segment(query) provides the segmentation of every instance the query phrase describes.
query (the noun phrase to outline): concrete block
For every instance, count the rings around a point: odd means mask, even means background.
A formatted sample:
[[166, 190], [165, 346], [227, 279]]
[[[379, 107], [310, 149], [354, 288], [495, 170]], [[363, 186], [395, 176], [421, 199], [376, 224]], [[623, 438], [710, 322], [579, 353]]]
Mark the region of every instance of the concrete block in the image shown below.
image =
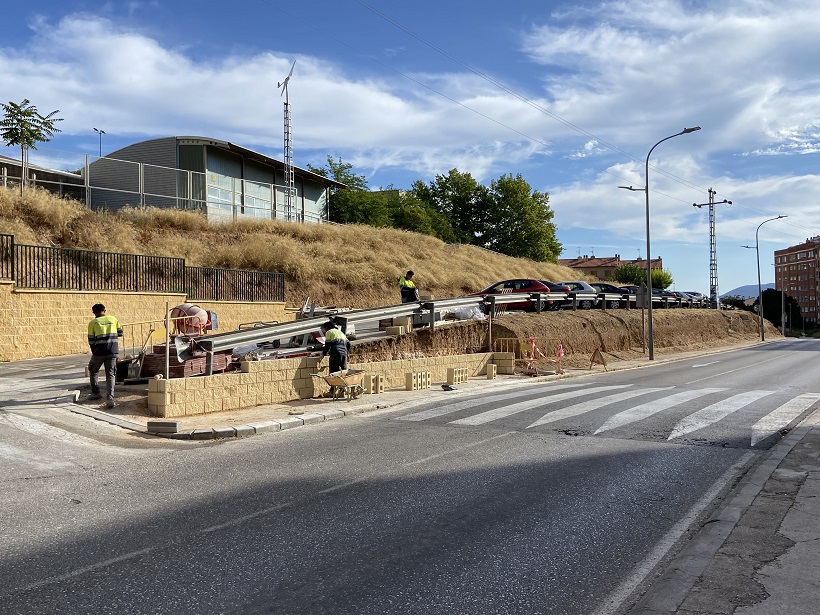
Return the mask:
[[446, 377], [446, 382], [451, 385], [458, 384], [462, 383], [467, 381], [467, 367], [451, 367], [447, 368]]
[[256, 431], [255, 428], [250, 425], [240, 425], [234, 427], [237, 437], [246, 437], [250, 436], [255, 435]]
[[234, 427], [230, 426], [224, 426], [220, 427], [213, 428], [214, 438], [218, 439], [231, 438], [236, 437], [236, 431]]
[[295, 416], [284, 418], [279, 420], [280, 428], [282, 430], [288, 429], [296, 427], [300, 427], [304, 424], [301, 418]]
[[262, 422], [252, 423], [248, 425], [248, 426], [254, 429], [256, 433], [262, 433], [267, 432], [278, 431], [282, 428], [278, 421], [266, 421]]
[[397, 317], [393, 319], [393, 326], [399, 327], [403, 327], [406, 333], [412, 332], [413, 328], [413, 318], [409, 316], [405, 317]]
[[488, 380], [495, 379], [497, 376], [497, 365], [492, 363], [488, 363], [486, 367], [486, 376]]
[[405, 390], [412, 391], [418, 390], [419, 386], [418, 379], [418, 372], [407, 372], [405, 375]]
[[389, 336], [397, 336], [404, 335], [405, 331], [404, 327], [398, 326], [390, 326], [392, 327], [387, 327], [385, 333]]
[[384, 380], [381, 374], [366, 374], [364, 378], [364, 390], [366, 394], [379, 394], [384, 393]]
[[325, 421], [325, 416], [320, 413], [306, 413], [298, 416], [302, 420], [305, 425], [319, 423]]
[[345, 412], [338, 410], [323, 410], [317, 413], [323, 415], [325, 420], [331, 420], [345, 417]]
[[175, 433], [179, 431], [180, 422], [176, 421], [149, 421], [147, 423], [147, 431], [150, 433]]
[[212, 429], [208, 428], [199, 428], [191, 431], [191, 439], [200, 440], [209, 440], [214, 438], [214, 433]]

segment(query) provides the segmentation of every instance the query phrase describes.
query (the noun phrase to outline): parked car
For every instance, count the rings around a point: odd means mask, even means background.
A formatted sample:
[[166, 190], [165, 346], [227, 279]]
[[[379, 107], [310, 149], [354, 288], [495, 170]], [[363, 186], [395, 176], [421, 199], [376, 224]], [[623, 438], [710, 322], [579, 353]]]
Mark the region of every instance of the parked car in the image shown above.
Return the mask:
[[704, 300], [708, 298], [703, 294], [699, 292], [693, 291], [682, 291], [686, 294], [689, 295], [695, 299], [700, 300]]
[[[545, 280], [540, 280], [540, 282], [550, 288], [551, 292], [558, 293], [569, 293], [573, 290], [569, 286], [560, 283], [552, 282]], [[571, 299], [566, 299], [562, 300], [554, 299], [550, 301], [547, 309], [555, 311], [572, 304], [571, 303]]]
[[594, 299], [583, 299], [578, 301], [578, 307], [581, 309], [590, 309], [599, 303], [597, 296], [598, 291], [587, 283], [582, 281], [565, 281], [559, 283], [567, 286], [575, 293], [595, 295]]
[[[497, 282], [475, 293], [472, 293], [468, 296], [479, 296], [509, 294], [526, 293], [540, 293], [569, 292], [569, 289], [563, 290], [555, 290], [549, 286], [554, 283], [532, 279], [512, 279]], [[505, 304], [507, 309], [536, 311], [537, 307], [532, 301], [527, 300]], [[541, 311], [559, 308], [553, 307], [553, 303], [551, 299], [542, 299]], [[564, 287], [556, 286], [556, 288], [566, 288]]]
[[[607, 283], [596, 282], [589, 284], [599, 293], [614, 294], [618, 294], [625, 298], [631, 293], [624, 288]], [[608, 309], [617, 309], [621, 307], [622, 300], [614, 299], [608, 299], [606, 305]]]

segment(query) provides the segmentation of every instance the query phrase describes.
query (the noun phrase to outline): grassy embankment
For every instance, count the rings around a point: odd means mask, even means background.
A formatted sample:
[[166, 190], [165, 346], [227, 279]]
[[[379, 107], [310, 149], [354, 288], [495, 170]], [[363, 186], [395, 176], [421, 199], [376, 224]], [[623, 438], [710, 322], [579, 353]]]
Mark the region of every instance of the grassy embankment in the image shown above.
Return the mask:
[[450, 297], [476, 291], [495, 281], [515, 277], [528, 277], [553, 280], [579, 279], [580, 274], [568, 268], [490, 253], [472, 246], [449, 245], [429, 236], [392, 229], [381, 229], [360, 225], [303, 224], [262, 220], [244, 220], [227, 223], [209, 224], [199, 213], [155, 208], [129, 208], [117, 213], [91, 211], [81, 202], [59, 198], [42, 190], [28, 190], [22, 198], [17, 190], [0, 188], [0, 232], [14, 234], [17, 243], [179, 257], [186, 259], [187, 265], [282, 272], [286, 274], [286, 296], [288, 305], [300, 305], [306, 296], [323, 305], [339, 305], [360, 308], [399, 303], [397, 280], [408, 269], [414, 270], [421, 293], [441, 297]]

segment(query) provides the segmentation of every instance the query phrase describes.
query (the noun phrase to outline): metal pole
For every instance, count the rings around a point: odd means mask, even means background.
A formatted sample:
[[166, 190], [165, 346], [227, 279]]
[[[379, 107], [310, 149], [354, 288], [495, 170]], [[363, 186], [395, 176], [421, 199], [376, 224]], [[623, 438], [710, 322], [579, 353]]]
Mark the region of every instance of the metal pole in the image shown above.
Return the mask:
[[648, 304], [647, 311], [649, 360], [654, 360], [653, 310], [652, 303], [651, 255], [650, 236], [650, 208], [649, 185], [649, 162], [651, 154], [657, 146], [665, 141], [678, 136], [700, 130], [699, 125], [691, 128], [685, 128], [680, 132], [669, 136], [657, 142], [649, 151], [646, 158], [645, 167], [645, 189], [646, 211], [646, 235], [647, 257], [647, 295]]
[[781, 333], [784, 338], [785, 336], [785, 293], [781, 288]]
[[759, 224], [756, 230], [756, 242], [755, 246], [757, 259], [758, 289], [759, 295], [759, 325], [761, 341], [765, 341], [763, 309], [763, 300], [760, 268], [759, 247], [759, 229], [766, 223], [775, 220], [784, 218], [789, 216], [780, 215], [776, 217], [765, 220]]
[[165, 319], [165, 366], [164, 375], [166, 382], [169, 378], [170, 338], [170, 311], [169, 302], [166, 302]]

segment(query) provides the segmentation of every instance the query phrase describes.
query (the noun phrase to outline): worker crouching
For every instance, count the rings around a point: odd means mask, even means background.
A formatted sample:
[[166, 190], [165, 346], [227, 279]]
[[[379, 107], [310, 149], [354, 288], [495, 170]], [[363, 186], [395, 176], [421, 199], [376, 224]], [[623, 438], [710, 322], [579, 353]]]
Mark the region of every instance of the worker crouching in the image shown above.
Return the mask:
[[[321, 328], [325, 341], [322, 356], [329, 356], [329, 373], [332, 374], [347, 369], [350, 346], [350, 343], [347, 337], [338, 327], [334, 321], [327, 321]], [[330, 392], [325, 395], [328, 397], [334, 397], [336, 387], [331, 386]]]

